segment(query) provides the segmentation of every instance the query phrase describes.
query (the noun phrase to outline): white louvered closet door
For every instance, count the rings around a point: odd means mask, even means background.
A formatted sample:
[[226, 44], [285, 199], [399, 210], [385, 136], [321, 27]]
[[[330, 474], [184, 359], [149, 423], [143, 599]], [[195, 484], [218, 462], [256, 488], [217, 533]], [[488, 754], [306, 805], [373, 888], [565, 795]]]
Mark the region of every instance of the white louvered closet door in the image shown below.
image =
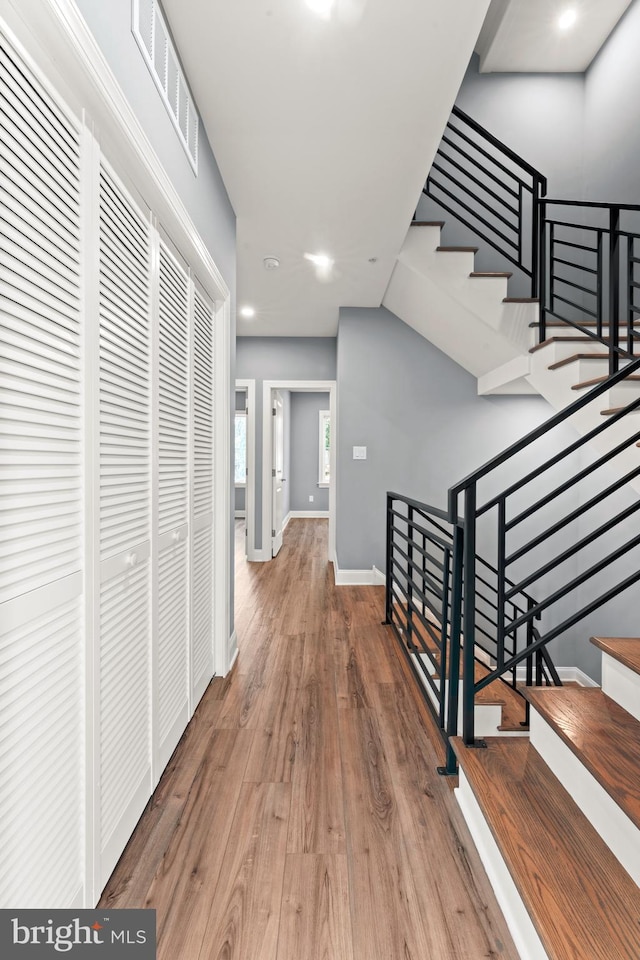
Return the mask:
[[150, 227], [112, 172], [103, 163], [100, 173], [99, 279], [99, 421], [100, 603], [99, 686], [100, 706], [99, 819], [100, 881], [105, 884], [151, 793], [150, 621], [151, 573], [150, 546], [151, 516], [150, 444], [151, 440], [151, 373], [150, 368], [151, 254]]
[[187, 273], [161, 240], [159, 253], [157, 394], [157, 499], [158, 525], [156, 533], [157, 572], [156, 577], [156, 634], [154, 638], [156, 686], [154, 709], [159, 766], [163, 768], [171, 755], [188, 721], [188, 657], [189, 649], [188, 572], [189, 466], [188, 462], [190, 338], [189, 319], [189, 282]]
[[192, 711], [197, 705], [213, 675], [213, 444], [214, 389], [213, 376], [214, 306], [196, 285], [194, 289], [193, 314], [194, 335], [193, 352], [193, 460], [191, 600], [192, 612], [191, 659], [191, 695]]
[[79, 127], [0, 34], [0, 459], [0, 905], [51, 908], [83, 905], [83, 657], [82, 558], [83, 510], [82, 487], [81, 283]]

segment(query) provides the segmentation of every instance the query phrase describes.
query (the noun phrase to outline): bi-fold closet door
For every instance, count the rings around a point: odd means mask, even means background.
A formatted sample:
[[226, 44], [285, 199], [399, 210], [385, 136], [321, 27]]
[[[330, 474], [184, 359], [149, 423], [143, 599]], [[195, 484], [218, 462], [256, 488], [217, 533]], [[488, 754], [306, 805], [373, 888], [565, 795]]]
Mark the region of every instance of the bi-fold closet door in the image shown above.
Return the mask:
[[98, 143], [4, 35], [0, 28], [0, 495], [0, 907], [74, 907], [94, 905], [213, 673], [214, 534], [213, 530], [214, 304], [160, 229], [153, 214], [125, 185], [102, 155]]
[[0, 358], [0, 907], [82, 905], [84, 872], [84, 764], [83, 387], [81, 127], [73, 116], [34, 76], [0, 32]]
[[213, 304], [195, 284], [184, 261], [102, 160], [99, 197], [100, 275], [99, 345], [100, 529], [99, 717], [99, 809], [100, 837], [98, 887], [105, 883], [213, 673], [213, 472]]

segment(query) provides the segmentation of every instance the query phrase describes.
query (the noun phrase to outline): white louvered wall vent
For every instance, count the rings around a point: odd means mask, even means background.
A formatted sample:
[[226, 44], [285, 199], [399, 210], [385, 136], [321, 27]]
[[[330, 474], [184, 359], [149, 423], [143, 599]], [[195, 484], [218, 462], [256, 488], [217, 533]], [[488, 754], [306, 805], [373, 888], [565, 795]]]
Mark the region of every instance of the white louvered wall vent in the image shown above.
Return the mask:
[[199, 116], [182, 70], [163, 14], [157, 0], [133, 0], [133, 32], [147, 64], [172, 119], [195, 172], [197, 172]]

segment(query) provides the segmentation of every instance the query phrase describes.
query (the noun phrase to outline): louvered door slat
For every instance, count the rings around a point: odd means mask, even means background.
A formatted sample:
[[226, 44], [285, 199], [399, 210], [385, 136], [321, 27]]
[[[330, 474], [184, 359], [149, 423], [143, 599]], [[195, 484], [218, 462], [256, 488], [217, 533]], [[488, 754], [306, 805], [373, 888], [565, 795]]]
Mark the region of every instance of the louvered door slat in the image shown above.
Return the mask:
[[[167, 532], [187, 522], [187, 475], [188, 415], [188, 286], [185, 274], [165, 247], [160, 245], [159, 335], [159, 465], [161, 478], [159, 486], [159, 511], [160, 533]], [[175, 481], [166, 486], [162, 479], [162, 470], [169, 465]], [[175, 497], [176, 486], [179, 493]]]
[[[103, 168], [100, 173], [100, 453], [101, 471], [100, 498], [100, 528], [101, 558], [105, 558], [135, 547], [139, 542], [149, 539], [150, 511], [150, 378], [149, 355], [150, 267], [150, 243], [148, 226], [111, 174]], [[129, 296], [131, 287], [137, 290], [136, 298]], [[127, 513], [122, 512], [123, 501], [128, 504]], [[134, 250], [137, 260], [131, 258]]]
[[192, 694], [194, 702], [198, 701], [213, 672], [213, 420], [214, 414], [213, 391], [213, 307], [196, 287], [194, 294], [193, 431], [193, 491], [192, 604]]
[[213, 502], [213, 309], [196, 289], [194, 300], [194, 320], [195, 332], [194, 357], [194, 515], [199, 516], [212, 510]]
[[168, 759], [188, 718], [188, 547], [184, 538], [187, 534], [188, 508], [189, 354], [189, 288], [187, 275], [164, 243], [160, 241], [158, 296], [158, 404], [157, 417], [158, 469], [158, 535], [160, 539], [157, 576], [157, 694], [158, 747], [161, 766]]
[[[187, 679], [187, 659], [188, 647], [186, 605], [187, 589], [187, 545], [181, 542], [178, 546], [164, 550], [159, 560], [158, 583], [158, 611], [159, 633], [158, 653], [159, 661], [159, 708], [158, 712], [160, 743], [164, 744], [182, 713], [182, 723], [186, 725], [186, 713], [188, 696]], [[175, 743], [166, 749], [172, 749]]]
[[0, 328], [0, 820], [3, 827], [0, 864], [0, 904], [60, 908], [76, 901], [83, 884], [82, 822], [83, 818], [83, 672], [82, 546], [83, 536], [81, 363], [82, 356], [79, 129], [0, 35], [0, 295], [2, 306]]
[[[114, 578], [102, 586], [100, 602], [101, 641], [100, 648], [100, 670], [101, 680], [100, 699], [101, 841], [103, 853], [118, 844], [112, 839], [120, 833], [125, 840], [141, 811], [132, 809], [141, 785], [149, 774], [150, 745], [148, 731], [149, 705], [149, 566], [147, 562], [131, 572]], [[105, 861], [102, 865], [103, 876], [112, 869], [111, 858], [105, 853]]]

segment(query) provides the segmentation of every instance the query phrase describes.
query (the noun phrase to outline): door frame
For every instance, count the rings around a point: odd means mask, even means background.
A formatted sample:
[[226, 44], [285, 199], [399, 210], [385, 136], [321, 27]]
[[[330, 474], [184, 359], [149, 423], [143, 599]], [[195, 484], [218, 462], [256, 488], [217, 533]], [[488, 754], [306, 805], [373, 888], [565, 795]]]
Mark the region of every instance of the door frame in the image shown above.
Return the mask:
[[320, 393], [329, 393], [329, 403], [331, 430], [331, 446], [330, 461], [331, 477], [329, 487], [329, 517], [328, 560], [334, 563], [336, 536], [335, 524], [336, 516], [336, 453], [337, 449], [336, 414], [337, 386], [335, 380], [264, 380], [263, 385], [262, 412], [262, 548], [254, 558], [266, 561], [271, 560], [272, 503], [271, 493], [272, 463], [271, 436], [271, 399], [273, 390], [288, 390], [293, 392]]
[[246, 394], [247, 432], [246, 448], [247, 458], [247, 472], [245, 490], [246, 559], [250, 561], [261, 559], [256, 556], [255, 543], [255, 518], [254, 501], [255, 479], [255, 448], [256, 426], [256, 379], [236, 379], [235, 384], [236, 390], [244, 390]]

